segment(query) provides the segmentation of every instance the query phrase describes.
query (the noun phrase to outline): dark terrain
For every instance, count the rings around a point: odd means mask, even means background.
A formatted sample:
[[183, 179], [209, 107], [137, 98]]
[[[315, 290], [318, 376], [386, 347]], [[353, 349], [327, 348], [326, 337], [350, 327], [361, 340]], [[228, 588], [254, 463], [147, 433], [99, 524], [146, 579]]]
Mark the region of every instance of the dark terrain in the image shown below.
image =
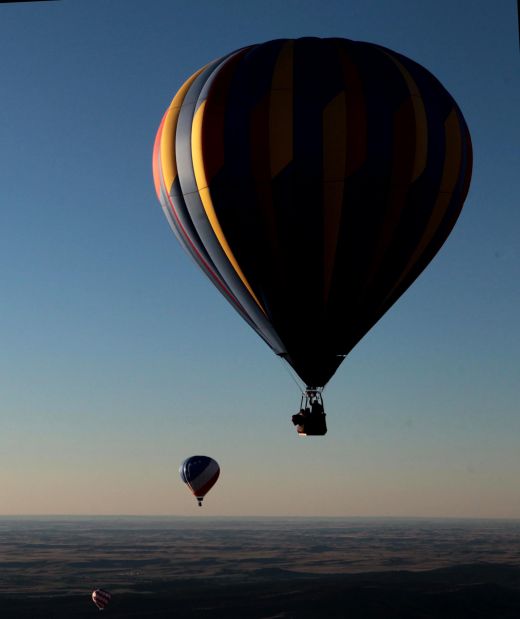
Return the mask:
[[241, 618], [266, 619], [326, 617], [392, 618], [461, 617], [520, 618], [520, 523], [512, 521], [336, 519], [208, 519], [197, 517], [192, 520], [176, 518], [81, 518], [57, 519], [0, 518], [0, 618], [77, 618], [97, 616], [98, 611], [90, 600], [90, 592], [97, 587], [108, 589], [114, 596], [103, 617]]

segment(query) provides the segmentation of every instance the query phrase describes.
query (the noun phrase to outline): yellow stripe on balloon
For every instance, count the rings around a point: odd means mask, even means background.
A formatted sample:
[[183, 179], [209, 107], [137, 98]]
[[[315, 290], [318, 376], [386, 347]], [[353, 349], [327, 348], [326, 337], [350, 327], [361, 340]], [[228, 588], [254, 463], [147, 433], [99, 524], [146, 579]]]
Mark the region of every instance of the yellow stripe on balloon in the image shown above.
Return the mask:
[[177, 93], [171, 103], [165, 115], [160, 144], [160, 158], [162, 170], [162, 175], [166, 189], [169, 192], [177, 175], [177, 170], [175, 152], [175, 144], [176, 130], [182, 104], [189, 88], [196, 78], [206, 67], [203, 67], [191, 76], [183, 85]]
[[226, 239], [217, 217], [211, 198], [204, 166], [202, 143], [202, 125], [204, 112], [206, 105], [206, 101], [204, 101], [197, 110], [192, 121], [191, 142], [191, 148], [192, 160], [197, 189], [207, 217], [218, 241], [238, 276], [263, 313], [267, 315], [265, 310], [253, 291], [240, 267]]

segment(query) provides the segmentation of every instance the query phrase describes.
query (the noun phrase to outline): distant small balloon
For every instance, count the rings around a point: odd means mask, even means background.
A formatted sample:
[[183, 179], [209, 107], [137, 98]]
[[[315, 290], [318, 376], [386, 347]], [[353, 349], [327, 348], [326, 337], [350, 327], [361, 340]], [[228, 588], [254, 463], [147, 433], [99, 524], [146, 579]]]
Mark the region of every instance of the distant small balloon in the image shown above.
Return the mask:
[[112, 596], [109, 592], [101, 589], [97, 589], [92, 592], [92, 599], [95, 605], [97, 606], [99, 610], [103, 610], [108, 604]]
[[220, 469], [218, 463], [213, 459], [206, 456], [196, 455], [186, 459], [180, 467], [179, 472], [182, 481], [185, 483], [196, 498], [200, 507], [204, 497], [207, 493], [214, 485], [219, 477], [220, 473]]

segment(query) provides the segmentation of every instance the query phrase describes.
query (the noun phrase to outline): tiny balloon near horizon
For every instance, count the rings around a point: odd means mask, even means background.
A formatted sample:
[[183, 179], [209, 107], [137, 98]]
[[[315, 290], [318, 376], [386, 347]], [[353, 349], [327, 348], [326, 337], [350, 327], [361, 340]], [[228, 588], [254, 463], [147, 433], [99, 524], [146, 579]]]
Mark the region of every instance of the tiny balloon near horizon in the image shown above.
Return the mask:
[[105, 609], [110, 601], [112, 596], [108, 591], [101, 589], [97, 589], [92, 592], [92, 600], [99, 610], [101, 611]]

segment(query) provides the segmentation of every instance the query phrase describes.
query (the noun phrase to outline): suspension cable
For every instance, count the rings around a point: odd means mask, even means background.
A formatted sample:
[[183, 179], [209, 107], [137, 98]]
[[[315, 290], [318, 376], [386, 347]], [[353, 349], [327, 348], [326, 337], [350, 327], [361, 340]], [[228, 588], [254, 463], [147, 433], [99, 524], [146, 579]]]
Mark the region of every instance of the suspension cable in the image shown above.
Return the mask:
[[289, 365], [281, 356], [277, 355], [286, 371], [295, 383], [296, 384], [301, 395], [302, 395], [307, 391], [301, 387], [300, 383], [296, 377], [296, 375]]

